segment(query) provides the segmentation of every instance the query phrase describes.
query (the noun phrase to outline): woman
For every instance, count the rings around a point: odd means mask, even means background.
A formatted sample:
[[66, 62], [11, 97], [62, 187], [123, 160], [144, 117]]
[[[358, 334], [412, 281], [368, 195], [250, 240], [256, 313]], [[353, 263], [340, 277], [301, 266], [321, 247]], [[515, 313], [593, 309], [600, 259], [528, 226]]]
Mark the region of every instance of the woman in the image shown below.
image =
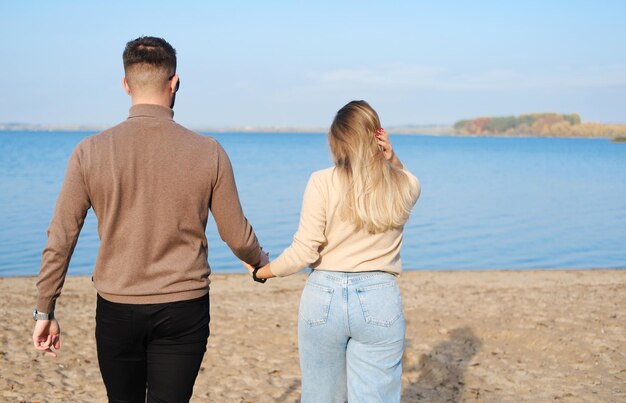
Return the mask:
[[405, 169], [393, 150], [386, 131], [382, 129], [377, 113], [364, 101], [352, 101], [339, 110], [332, 124], [328, 137], [335, 166], [312, 174], [304, 194], [300, 223], [292, 244], [279, 257], [263, 267], [255, 269], [246, 265], [256, 281], [293, 274], [308, 266], [314, 269], [308, 279], [300, 301], [298, 335], [302, 385], [302, 402], [399, 402], [400, 398], [405, 326], [400, 295], [396, 280], [401, 271], [400, 249], [402, 242], [402, 230], [420, 193], [419, 181]]

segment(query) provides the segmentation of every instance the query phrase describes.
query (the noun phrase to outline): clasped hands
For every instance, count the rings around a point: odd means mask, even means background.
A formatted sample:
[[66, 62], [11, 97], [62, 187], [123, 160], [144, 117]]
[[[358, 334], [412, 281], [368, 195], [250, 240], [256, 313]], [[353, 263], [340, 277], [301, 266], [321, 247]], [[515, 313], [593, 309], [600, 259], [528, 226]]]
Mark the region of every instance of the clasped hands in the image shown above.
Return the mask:
[[[260, 261], [258, 265], [256, 267], [249, 264], [243, 261], [241, 261], [244, 267], [245, 268], [249, 271], [250, 275], [252, 275], [255, 269], [258, 268], [263, 268], [269, 265], [270, 260], [269, 257], [269, 253], [264, 251], [261, 247], [260, 257]], [[259, 278], [267, 278], [269, 277], [261, 276], [259, 275], [260, 269], [258, 273], [257, 271], [257, 276], [259, 276]]]

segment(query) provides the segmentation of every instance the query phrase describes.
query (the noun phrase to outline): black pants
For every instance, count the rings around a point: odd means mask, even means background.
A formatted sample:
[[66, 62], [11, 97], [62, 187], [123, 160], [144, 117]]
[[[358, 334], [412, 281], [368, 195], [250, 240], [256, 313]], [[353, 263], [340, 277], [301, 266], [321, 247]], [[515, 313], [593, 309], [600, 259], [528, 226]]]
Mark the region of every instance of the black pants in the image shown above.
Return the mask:
[[209, 295], [192, 300], [158, 304], [121, 304], [108, 301], [98, 295], [96, 317], [96, 334], [97, 350], [100, 369], [110, 402], [146, 402], [146, 391], [148, 402], [188, 402], [191, 397], [194, 385], [206, 348], [207, 339], [209, 335]]

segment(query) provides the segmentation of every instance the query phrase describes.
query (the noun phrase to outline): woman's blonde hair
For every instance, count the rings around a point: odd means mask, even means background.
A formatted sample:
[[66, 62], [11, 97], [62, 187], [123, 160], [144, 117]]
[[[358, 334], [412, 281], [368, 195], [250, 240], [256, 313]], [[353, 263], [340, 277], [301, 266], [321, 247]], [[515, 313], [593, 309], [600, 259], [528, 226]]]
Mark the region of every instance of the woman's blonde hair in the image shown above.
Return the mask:
[[385, 159], [376, 141], [375, 132], [381, 127], [379, 117], [373, 108], [365, 101], [352, 101], [338, 111], [328, 134], [329, 144], [340, 179], [346, 186], [346, 190], [342, 195], [340, 210], [342, 218], [354, 224], [359, 229], [364, 229], [371, 233], [378, 233], [403, 226], [407, 220], [416, 197], [408, 175]]

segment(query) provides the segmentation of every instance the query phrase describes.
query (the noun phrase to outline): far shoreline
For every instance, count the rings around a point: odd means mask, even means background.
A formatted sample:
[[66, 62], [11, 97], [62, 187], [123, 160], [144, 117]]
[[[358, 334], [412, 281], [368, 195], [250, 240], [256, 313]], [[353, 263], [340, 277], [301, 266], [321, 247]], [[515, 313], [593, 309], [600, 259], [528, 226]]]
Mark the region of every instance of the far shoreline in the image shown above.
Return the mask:
[[[445, 133], [433, 133], [413, 131], [409, 131], [402, 129], [389, 128], [389, 134], [396, 136], [412, 136], [435, 137], [466, 138], [508, 138], [513, 139], [517, 138], [558, 139], [577, 139], [600, 140], [608, 140], [615, 143], [625, 143], [626, 139], [618, 137], [584, 136], [559, 136], [524, 134], [519, 135], [505, 134], [462, 134], [453, 132]], [[328, 133], [320, 129], [309, 129], [301, 128], [290, 130], [277, 128], [275, 129], [266, 129], [262, 128], [254, 129], [219, 129], [191, 128], [191, 130], [204, 135], [219, 134], [229, 135], [234, 134], [254, 135], [265, 134], [308, 135], [325, 135]], [[66, 133], [75, 133], [96, 134], [108, 128], [107, 126], [102, 128], [60, 128], [48, 129], [44, 128], [22, 129], [0, 129], [0, 133], [5, 134], [36, 133], [48, 133], [52, 135]]]

